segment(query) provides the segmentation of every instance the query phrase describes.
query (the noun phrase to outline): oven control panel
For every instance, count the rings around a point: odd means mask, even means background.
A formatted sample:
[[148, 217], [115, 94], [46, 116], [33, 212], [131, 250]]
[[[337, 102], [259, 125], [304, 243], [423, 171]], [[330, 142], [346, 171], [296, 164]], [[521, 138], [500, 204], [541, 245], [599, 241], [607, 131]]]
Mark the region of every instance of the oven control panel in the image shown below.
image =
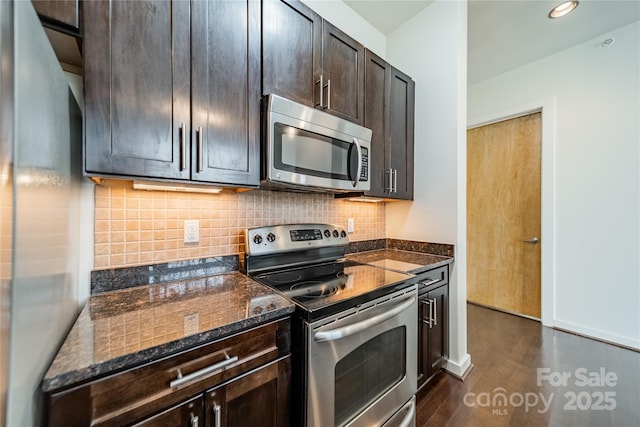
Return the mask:
[[329, 224], [286, 224], [270, 226], [251, 228], [245, 230], [245, 253], [248, 255], [261, 255], [306, 249], [334, 246], [343, 246], [349, 243], [348, 235], [343, 227]]

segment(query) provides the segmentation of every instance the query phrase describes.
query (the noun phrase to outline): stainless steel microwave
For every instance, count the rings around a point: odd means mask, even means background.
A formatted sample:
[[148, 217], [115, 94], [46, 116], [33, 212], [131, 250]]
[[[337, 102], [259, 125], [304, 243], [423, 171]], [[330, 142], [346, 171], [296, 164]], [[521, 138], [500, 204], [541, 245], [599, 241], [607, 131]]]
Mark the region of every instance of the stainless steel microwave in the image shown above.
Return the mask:
[[370, 190], [369, 168], [370, 162], [370, 148], [372, 131], [357, 124], [281, 97], [271, 94], [265, 99], [263, 160], [262, 167], [262, 186], [268, 188], [281, 187], [311, 191], [362, 192]]

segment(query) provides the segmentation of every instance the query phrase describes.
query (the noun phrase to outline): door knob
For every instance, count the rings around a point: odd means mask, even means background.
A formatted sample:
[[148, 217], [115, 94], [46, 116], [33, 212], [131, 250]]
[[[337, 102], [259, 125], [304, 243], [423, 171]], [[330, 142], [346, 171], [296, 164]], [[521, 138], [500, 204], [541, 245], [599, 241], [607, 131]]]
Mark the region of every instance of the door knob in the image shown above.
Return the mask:
[[536, 244], [539, 243], [539, 239], [536, 237], [534, 237], [528, 240], [523, 240], [524, 243]]

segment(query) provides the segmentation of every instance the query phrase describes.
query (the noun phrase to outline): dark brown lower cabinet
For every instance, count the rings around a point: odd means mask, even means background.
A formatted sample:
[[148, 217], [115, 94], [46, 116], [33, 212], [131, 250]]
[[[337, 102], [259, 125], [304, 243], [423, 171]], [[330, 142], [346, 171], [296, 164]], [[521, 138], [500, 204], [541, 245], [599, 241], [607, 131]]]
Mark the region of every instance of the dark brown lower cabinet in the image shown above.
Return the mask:
[[286, 358], [270, 364], [215, 388], [205, 394], [205, 427], [229, 427], [240, 426], [263, 427], [278, 427], [289, 426], [289, 396], [291, 363], [290, 356]]
[[202, 395], [188, 401], [166, 410], [135, 424], [134, 427], [175, 427], [179, 426], [190, 427], [198, 427], [202, 425], [203, 417]]
[[425, 384], [445, 365], [448, 355], [448, 279], [445, 273], [444, 280], [419, 290], [418, 363], [418, 389]]
[[213, 342], [100, 378], [49, 392], [44, 396], [46, 409], [45, 425], [52, 427], [76, 427], [165, 426], [204, 427], [239, 426], [262, 427], [289, 427], [291, 362], [290, 357], [290, 319], [282, 319], [258, 326]]

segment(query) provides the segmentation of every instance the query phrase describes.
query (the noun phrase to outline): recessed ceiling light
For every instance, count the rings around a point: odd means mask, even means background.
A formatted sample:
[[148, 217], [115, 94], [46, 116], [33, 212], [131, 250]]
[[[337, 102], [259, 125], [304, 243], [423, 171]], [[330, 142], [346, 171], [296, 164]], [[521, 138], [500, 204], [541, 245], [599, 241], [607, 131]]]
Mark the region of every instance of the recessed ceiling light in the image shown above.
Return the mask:
[[552, 19], [558, 18], [566, 15], [575, 9], [578, 5], [580, 1], [574, 0], [576, 1], [566, 1], [557, 5], [549, 12], [548, 17]]

